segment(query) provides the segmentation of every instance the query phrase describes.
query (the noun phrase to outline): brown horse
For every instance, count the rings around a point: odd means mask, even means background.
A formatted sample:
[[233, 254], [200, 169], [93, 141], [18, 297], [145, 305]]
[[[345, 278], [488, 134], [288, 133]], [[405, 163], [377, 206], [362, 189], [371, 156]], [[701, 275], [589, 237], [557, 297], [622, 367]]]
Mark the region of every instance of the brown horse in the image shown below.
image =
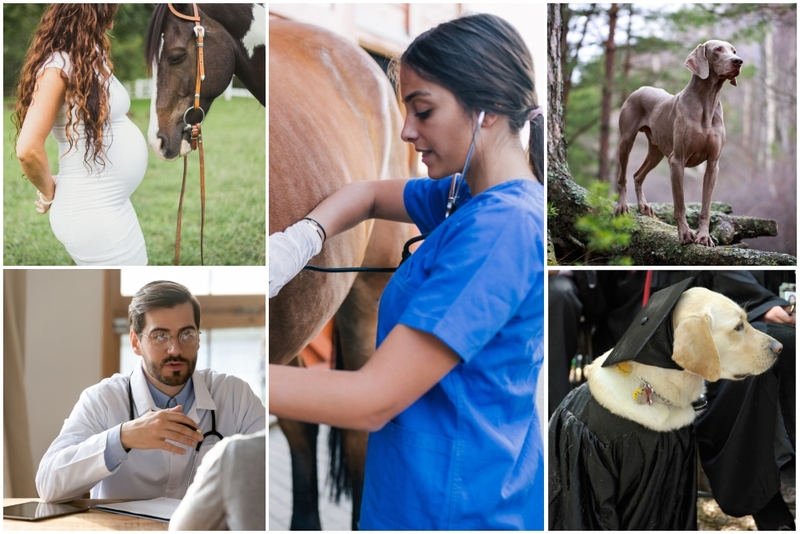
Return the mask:
[[[195, 23], [173, 13], [166, 4], [157, 4], [147, 28], [145, 59], [152, 73], [154, 92], [151, 96], [151, 114], [147, 140], [159, 157], [168, 161], [190, 153], [189, 131], [184, 129], [184, 114], [194, 106], [195, 85], [197, 74], [197, 53]], [[205, 76], [201, 83], [199, 106], [203, 111], [191, 111], [188, 119], [192, 125], [206, 115], [214, 99], [223, 93], [235, 75], [261, 104], [265, 104], [266, 85], [265, 66], [265, 30], [266, 10], [263, 4], [200, 4], [198, 8], [199, 24], [204, 30], [203, 53]], [[193, 16], [193, 4], [172, 4], [181, 16]]]
[[[365, 52], [349, 42], [322, 29], [288, 21], [270, 21], [269, 166], [269, 233], [280, 231], [299, 220], [327, 196], [348, 183], [361, 180], [409, 177], [409, 148], [399, 137], [402, 121], [395, 96], [385, 74]], [[346, 369], [358, 369], [374, 350], [378, 300], [389, 275], [373, 274], [331, 274], [303, 271], [269, 302], [269, 355], [272, 363], [286, 363], [292, 360], [334, 314], [340, 349], [338, 356]], [[403, 244], [410, 232], [409, 226], [372, 220], [327, 241], [322, 251], [311, 263], [331, 267], [358, 266], [398, 266]], [[317, 507], [316, 426], [280, 421], [292, 451], [294, 508], [291, 529], [320, 529]], [[345, 432], [342, 445], [353, 486], [353, 529], [357, 528], [366, 448], [366, 433]]]

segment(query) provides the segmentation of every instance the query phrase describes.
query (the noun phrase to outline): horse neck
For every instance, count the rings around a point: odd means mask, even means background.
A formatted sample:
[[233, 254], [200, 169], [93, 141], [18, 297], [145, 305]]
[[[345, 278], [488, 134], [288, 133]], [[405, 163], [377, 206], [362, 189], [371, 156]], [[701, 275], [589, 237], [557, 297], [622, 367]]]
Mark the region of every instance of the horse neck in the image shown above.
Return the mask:
[[[205, 13], [223, 27], [232, 38], [235, 48], [235, 62], [234, 73], [251, 93], [264, 105], [266, 98], [265, 77], [266, 51], [266, 22], [262, 21], [263, 27], [259, 26], [259, 17], [266, 17], [266, 10], [254, 4], [250, 9], [263, 9], [264, 13], [250, 13], [257, 18], [252, 23], [252, 28], [243, 28], [240, 22], [244, 16], [245, 5], [238, 4], [206, 4], [201, 6]], [[260, 32], [257, 39], [261, 39], [257, 46], [253, 47], [252, 57], [243, 43], [243, 39], [254, 29], [263, 29], [263, 36]], [[234, 11], [238, 9], [241, 13]]]
[[[252, 58], [248, 56], [247, 52], [241, 44], [237, 43], [236, 60], [236, 65], [234, 71], [235, 76], [241, 81], [251, 94], [257, 98], [262, 105], [265, 105], [265, 76], [264, 72], [266, 60], [265, 53], [257, 50], [254, 52]], [[257, 67], [261, 64], [261, 70]]]

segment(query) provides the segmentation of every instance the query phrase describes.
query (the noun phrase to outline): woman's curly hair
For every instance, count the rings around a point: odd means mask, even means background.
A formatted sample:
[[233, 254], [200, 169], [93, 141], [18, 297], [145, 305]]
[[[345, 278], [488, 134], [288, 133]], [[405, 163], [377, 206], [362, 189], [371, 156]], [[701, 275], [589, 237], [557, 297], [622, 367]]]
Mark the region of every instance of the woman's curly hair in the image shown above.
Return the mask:
[[72, 68], [66, 87], [65, 101], [67, 109], [66, 135], [69, 142], [69, 150], [73, 149], [77, 142], [79, 122], [84, 123], [85, 145], [84, 163], [88, 165], [90, 161], [103, 166], [105, 162], [104, 137], [104, 127], [109, 121], [109, 84], [114, 71], [110, 56], [110, 40], [106, 33], [111, 27], [118, 8], [118, 4], [50, 4], [44, 12], [23, 65], [17, 90], [17, 101], [12, 120], [16, 128], [15, 144], [32, 101], [41, 67], [56, 52], [67, 53]]

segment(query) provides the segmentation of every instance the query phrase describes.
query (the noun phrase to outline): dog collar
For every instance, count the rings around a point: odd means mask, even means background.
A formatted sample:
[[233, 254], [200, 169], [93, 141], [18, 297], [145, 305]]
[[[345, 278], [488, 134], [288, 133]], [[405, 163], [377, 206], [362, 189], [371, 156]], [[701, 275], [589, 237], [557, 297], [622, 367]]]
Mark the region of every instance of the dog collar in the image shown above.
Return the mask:
[[702, 410], [706, 408], [708, 404], [707, 398], [705, 394], [701, 394], [699, 398], [695, 401], [690, 404], [696, 412]]
[[633, 398], [636, 403], [642, 405], [646, 404], [648, 405], [652, 405], [654, 401], [669, 406], [673, 406], [673, 404], [667, 399], [657, 393], [651, 385], [641, 378], [641, 387], [633, 392]]
[[[641, 381], [641, 387], [633, 392], [633, 401], [640, 405], [652, 405], [654, 401], [669, 406], [674, 406], [673, 403], [655, 391], [651, 384], [636, 375], [633, 375]], [[706, 408], [708, 403], [707, 398], [705, 394], [701, 394], [697, 400], [691, 403], [692, 408], [696, 411], [700, 411]], [[625, 376], [632, 374], [632, 367], [629, 362], [620, 362], [615, 367], [616, 371]]]

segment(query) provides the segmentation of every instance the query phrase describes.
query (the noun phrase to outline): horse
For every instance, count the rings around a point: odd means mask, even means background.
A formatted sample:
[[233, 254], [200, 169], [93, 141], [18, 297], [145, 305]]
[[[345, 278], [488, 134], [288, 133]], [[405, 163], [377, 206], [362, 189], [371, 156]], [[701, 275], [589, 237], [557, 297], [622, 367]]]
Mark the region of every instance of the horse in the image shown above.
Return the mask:
[[[158, 156], [167, 161], [172, 161], [191, 152], [190, 132], [184, 129], [186, 114], [191, 116], [190, 124], [201, 121], [209, 111], [212, 101], [223, 93], [235, 75], [263, 106], [266, 101], [266, 52], [265, 33], [266, 9], [263, 4], [199, 4], [157, 4], [148, 25], [146, 39], [145, 60], [152, 74], [151, 113], [147, 139]], [[199, 106], [202, 112], [188, 113], [194, 106], [198, 48], [196, 41], [195, 23], [190, 20], [194, 11], [193, 7], [197, 9], [204, 36], [202, 57], [204, 61], [205, 76], [200, 85]], [[173, 7], [182, 17], [171, 12], [169, 6]]]
[[[409, 177], [409, 146], [400, 139], [402, 120], [392, 85], [373, 59], [357, 46], [321, 28], [283, 20], [271, 20], [269, 31], [270, 90], [269, 121], [269, 233], [281, 231], [304, 216], [321, 201], [349, 182], [372, 179]], [[336, 327], [337, 359], [348, 370], [358, 369], [375, 350], [377, 302], [390, 275], [369, 273], [330, 274], [303, 271], [269, 302], [269, 362], [288, 364], [309, 343], [333, 315]], [[356, 266], [398, 266], [403, 244], [412, 231], [411, 226], [377, 220], [365, 222], [325, 242], [322, 252], [312, 260], [313, 265], [333, 267]], [[317, 495], [316, 451], [317, 425], [280, 421], [292, 451], [293, 501], [292, 530], [320, 529]], [[348, 474], [333, 473], [334, 480], [352, 479], [353, 529], [358, 527], [367, 433], [343, 431], [341, 447], [346, 457], [336, 463], [347, 467]]]

